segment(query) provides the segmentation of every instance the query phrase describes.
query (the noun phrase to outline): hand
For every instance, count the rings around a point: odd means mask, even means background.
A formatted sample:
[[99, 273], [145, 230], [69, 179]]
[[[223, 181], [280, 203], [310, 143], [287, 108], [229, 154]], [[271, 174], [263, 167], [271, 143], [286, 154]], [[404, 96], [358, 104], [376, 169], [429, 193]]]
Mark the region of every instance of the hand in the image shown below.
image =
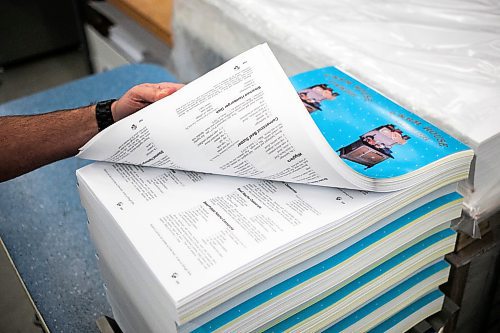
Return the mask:
[[135, 86], [129, 90], [118, 100], [112, 104], [111, 108], [114, 120], [117, 121], [147, 106], [152, 103], [172, 94], [184, 86], [183, 84], [165, 82], [156, 84], [146, 83]]

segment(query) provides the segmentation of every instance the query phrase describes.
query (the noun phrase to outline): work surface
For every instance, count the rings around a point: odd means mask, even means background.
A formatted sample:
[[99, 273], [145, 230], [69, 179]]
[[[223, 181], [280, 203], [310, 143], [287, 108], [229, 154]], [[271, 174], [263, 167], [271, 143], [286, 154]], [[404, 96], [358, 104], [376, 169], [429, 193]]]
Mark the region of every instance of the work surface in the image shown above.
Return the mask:
[[[0, 234], [39, 311], [51, 332], [98, 332], [95, 319], [104, 314], [111, 315], [111, 310], [107, 302], [98, 269], [94, 249], [89, 238], [87, 227], [87, 217], [81, 205], [76, 186], [75, 170], [90, 162], [75, 158], [70, 158], [52, 164], [10, 181], [0, 184]], [[140, 64], [142, 65], [130, 65], [89, 77], [43, 92], [0, 105], [0, 115], [27, 114], [43, 113], [55, 110], [72, 108], [111, 98], [117, 98], [134, 85], [145, 82], [176, 81], [167, 71], [157, 66]]]

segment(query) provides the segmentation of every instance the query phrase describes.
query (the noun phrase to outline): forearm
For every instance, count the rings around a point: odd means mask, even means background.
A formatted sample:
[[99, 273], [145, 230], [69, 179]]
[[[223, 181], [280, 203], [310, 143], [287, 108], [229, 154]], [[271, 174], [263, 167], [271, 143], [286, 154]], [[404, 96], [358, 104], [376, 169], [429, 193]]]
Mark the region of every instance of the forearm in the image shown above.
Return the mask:
[[76, 109], [53, 112], [45, 114], [29, 116], [16, 116], [0, 117], [0, 182], [13, 178], [49, 163], [75, 155], [80, 147], [93, 137], [98, 131], [95, 113], [95, 105]]
[[[99, 132], [96, 118], [95, 105], [71, 110], [58, 111], [41, 115], [0, 117], [0, 182], [13, 178], [42, 166], [58, 160], [72, 156], [78, 153], [78, 149]], [[129, 90], [118, 100], [111, 104], [111, 110], [107, 111], [106, 104], [102, 104], [105, 113], [111, 111], [112, 121], [118, 121], [134, 113], [148, 105], [170, 95], [182, 87], [182, 84], [164, 82], [162, 83], [146, 83], [135, 86]], [[105, 127], [109, 125], [106, 114], [104, 119], [100, 119], [101, 127]]]

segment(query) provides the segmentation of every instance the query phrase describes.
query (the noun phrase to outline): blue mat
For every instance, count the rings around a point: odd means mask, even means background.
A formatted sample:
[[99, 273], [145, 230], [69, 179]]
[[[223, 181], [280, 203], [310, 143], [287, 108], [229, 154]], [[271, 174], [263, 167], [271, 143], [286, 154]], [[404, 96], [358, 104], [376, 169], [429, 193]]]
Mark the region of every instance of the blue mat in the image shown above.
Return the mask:
[[[75, 171], [89, 162], [74, 158], [70, 158], [41, 168], [30, 173], [7, 182], [0, 183], [0, 234], [35, 303], [47, 324], [51, 332], [99, 332], [94, 320], [102, 315], [111, 315], [111, 311], [106, 299], [86, 224], [87, 218], [77, 193]], [[23, 115], [43, 113], [55, 110], [73, 108], [112, 98], [117, 98], [134, 85], [146, 82], [155, 83], [165, 81], [176, 81], [176, 79], [162, 67], [146, 64], [133, 64], [84, 78], [52, 89], [0, 105], [0, 115]]]

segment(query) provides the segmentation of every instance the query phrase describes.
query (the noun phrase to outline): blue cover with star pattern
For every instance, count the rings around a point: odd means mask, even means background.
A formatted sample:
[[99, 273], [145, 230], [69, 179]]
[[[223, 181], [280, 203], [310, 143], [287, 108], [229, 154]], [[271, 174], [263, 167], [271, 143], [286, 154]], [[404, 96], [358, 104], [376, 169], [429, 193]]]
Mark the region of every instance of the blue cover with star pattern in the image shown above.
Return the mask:
[[449, 155], [469, 148], [443, 131], [334, 67], [328, 67], [295, 75], [290, 79], [310, 115], [333, 150], [350, 166], [356, 171], [366, 176], [374, 178], [386, 178], [404, 175]]

